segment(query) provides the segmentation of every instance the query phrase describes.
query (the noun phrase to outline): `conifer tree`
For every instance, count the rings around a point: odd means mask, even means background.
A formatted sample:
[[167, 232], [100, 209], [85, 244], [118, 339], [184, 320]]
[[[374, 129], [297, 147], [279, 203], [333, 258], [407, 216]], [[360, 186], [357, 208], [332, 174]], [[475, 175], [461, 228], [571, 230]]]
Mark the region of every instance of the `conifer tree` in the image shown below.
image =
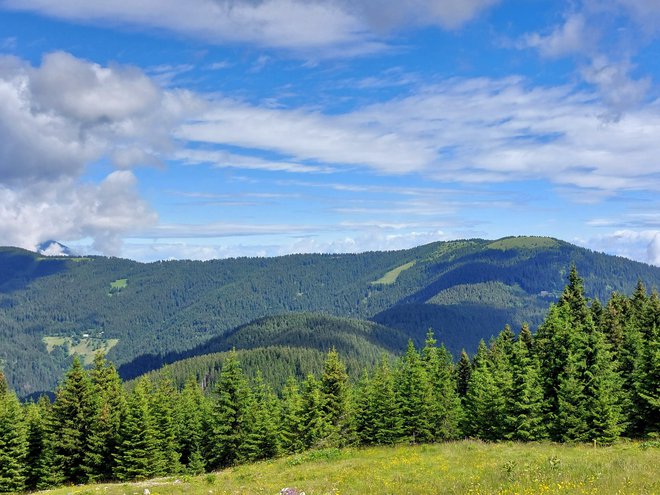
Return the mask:
[[332, 428], [324, 413], [324, 406], [325, 400], [321, 388], [321, 383], [313, 375], [309, 374], [303, 383], [302, 390], [302, 408], [301, 415], [304, 434], [303, 439], [306, 448], [313, 448], [322, 447], [327, 445], [327, 440], [331, 433]]
[[537, 356], [530, 350], [532, 339], [529, 327], [523, 326], [517, 342], [514, 344], [511, 362], [512, 380], [511, 392], [507, 406], [507, 417], [508, 425], [506, 438], [525, 441], [537, 440], [545, 437], [547, 432], [543, 414], [544, 401], [540, 366]]
[[40, 479], [45, 473], [43, 466], [43, 456], [46, 450], [46, 439], [45, 420], [41, 410], [40, 406], [34, 403], [28, 403], [25, 409], [28, 445], [25, 463], [26, 465], [26, 480], [25, 484], [27, 489], [32, 490], [37, 489]]
[[28, 449], [27, 429], [23, 410], [18, 399], [14, 393], [9, 391], [4, 376], [0, 374], [0, 492], [16, 492], [21, 491], [25, 488], [27, 467], [25, 463]]
[[137, 381], [136, 385], [129, 397], [122, 415], [119, 446], [115, 455], [114, 475], [117, 480], [124, 481], [149, 478], [155, 475], [158, 462], [158, 443], [156, 431], [156, 425], [150, 407], [150, 384], [147, 378], [143, 377]]
[[370, 423], [372, 427], [372, 442], [378, 444], [392, 444], [398, 441], [402, 435], [403, 422], [399, 408], [395, 390], [395, 380], [387, 358], [383, 357], [380, 364], [376, 369], [367, 391], [369, 394], [369, 400], [368, 405], [371, 418]]
[[299, 384], [292, 375], [287, 380], [282, 392], [280, 430], [280, 443], [284, 452], [291, 454], [301, 452], [304, 448], [303, 431], [302, 401]]
[[464, 399], [467, 393], [468, 385], [470, 378], [472, 370], [472, 365], [469, 357], [465, 350], [463, 349], [458, 363], [456, 369], [456, 373], [457, 391], [460, 398]]
[[497, 389], [491, 368], [491, 362], [489, 358], [489, 352], [485, 342], [481, 340], [472, 364], [472, 371], [464, 403], [465, 412], [463, 430], [467, 435], [487, 440], [494, 440], [498, 438], [498, 426], [494, 422], [495, 405], [501, 396], [500, 391]]
[[369, 370], [365, 370], [361, 378], [356, 385], [353, 392], [354, 398], [353, 400], [355, 409], [355, 425], [358, 441], [362, 444], [368, 445], [376, 443], [375, 437], [374, 414], [373, 391]]
[[210, 466], [214, 468], [234, 465], [239, 459], [239, 454], [247, 433], [249, 414], [249, 409], [251, 405], [251, 390], [242, 370], [234, 349], [228, 356], [223, 365], [216, 388], [216, 399], [213, 405], [212, 416], [212, 430], [211, 435], [212, 445]]
[[255, 379], [252, 403], [249, 412], [249, 418], [246, 437], [242, 447], [241, 459], [248, 461], [253, 461], [275, 457], [279, 454], [280, 448], [278, 431], [279, 427], [279, 403], [269, 386], [265, 384], [260, 370]]
[[89, 481], [110, 479], [114, 469], [115, 454], [118, 446], [121, 415], [124, 405], [123, 389], [121, 380], [113, 364], [107, 361], [102, 353], [98, 353], [95, 357], [92, 369], [90, 373], [92, 392], [92, 415], [90, 419], [90, 428], [83, 468]]
[[351, 425], [348, 383], [348, 377], [344, 363], [342, 362], [336, 349], [332, 348], [328, 353], [325, 360], [323, 373], [321, 379], [321, 389], [323, 397], [323, 414], [330, 427], [328, 440], [331, 445], [344, 445], [353, 433], [349, 431]]
[[453, 377], [453, 361], [451, 356], [444, 346], [439, 348], [431, 330], [428, 331], [422, 354], [432, 391], [432, 403], [431, 422], [434, 440], [441, 440], [453, 439], [459, 437], [459, 423], [461, 419], [461, 402], [456, 389], [456, 383]]
[[506, 438], [511, 434], [509, 416], [510, 412], [508, 408], [512, 401], [512, 391], [513, 383], [512, 366], [511, 361], [512, 361], [515, 338], [515, 335], [508, 324], [492, 343], [488, 355], [490, 363], [490, 370], [496, 392], [491, 401], [491, 410], [493, 426], [497, 438]]
[[177, 427], [176, 432], [176, 442], [181, 455], [180, 461], [185, 467], [187, 472], [191, 474], [199, 474], [204, 472], [205, 464], [203, 455], [204, 427], [204, 418], [211, 414], [200, 386], [193, 377], [187, 380], [176, 404], [175, 418]]
[[180, 455], [177, 448], [176, 437], [177, 427], [175, 413], [176, 404], [179, 400], [179, 395], [173, 384], [171, 377], [167, 370], [157, 382], [150, 395], [150, 408], [155, 427], [157, 448], [157, 458], [155, 468], [156, 475], [163, 475], [181, 472]]
[[410, 339], [405, 355], [400, 358], [396, 374], [396, 383], [395, 387], [398, 407], [402, 418], [402, 430], [403, 436], [413, 442], [424, 442], [433, 439], [433, 430], [431, 420], [433, 408], [433, 397], [432, 390], [428, 375], [419, 353]]
[[53, 407], [47, 396], [41, 396], [36, 405], [36, 409], [31, 412], [28, 408], [28, 441], [29, 441], [27, 462], [28, 468], [27, 474], [29, 483], [28, 488], [35, 488], [39, 490], [47, 489], [58, 485], [63, 482], [61, 474], [55, 467], [55, 446], [57, 439], [58, 425], [53, 422]]
[[84, 467], [84, 462], [89, 441], [90, 431], [94, 410], [94, 399], [90, 380], [77, 355], [63, 382], [56, 392], [56, 397], [52, 410], [52, 424], [50, 429], [54, 444], [54, 464], [53, 469], [61, 474], [63, 482], [80, 483], [88, 479]]
[[583, 377], [584, 363], [578, 351], [569, 351], [563, 367], [558, 377], [557, 400], [557, 409], [554, 423], [550, 426], [554, 428], [553, 432], [556, 440], [565, 441], [586, 441], [588, 437], [588, 414]]
[[636, 405], [639, 409], [640, 425], [640, 434], [660, 433], [660, 380], [660, 328], [653, 323], [650, 329], [639, 360], [639, 364], [635, 370], [634, 383], [636, 395], [639, 399]]

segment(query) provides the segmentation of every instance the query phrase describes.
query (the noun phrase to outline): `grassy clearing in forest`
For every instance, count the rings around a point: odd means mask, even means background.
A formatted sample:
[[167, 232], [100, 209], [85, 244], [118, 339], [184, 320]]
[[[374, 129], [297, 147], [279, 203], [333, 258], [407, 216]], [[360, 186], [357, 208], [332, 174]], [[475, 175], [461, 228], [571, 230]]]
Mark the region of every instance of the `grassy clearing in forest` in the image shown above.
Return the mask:
[[396, 282], [399, 275], [404, 271], [410, 268], [416, 264], [416, 260], [414, 260], [403, 265], [397, 267], [391, 270], [386, 273], [379, 279], [370, 283], [374, 285], [390, 285]]
[[58, 346], [65, 346], [68, 355], [70, 356], [75, 354], [81, 357], [83, 364], [88, 365], [92, 363], [96, 354], [99, 352], [106, 354], [120, 341], [117, 339], [106, 339], [90, 337], [79, 338], [75, 340], [70, 337], [57, 337], [47, 336], [42, 338], [49, 354]]
[[193, 477], [184, 476], [127, 484], [109, 484], [68, 487], [49, 491], [53, 495], [142, 495], [147, 487], [152, 495], [171, 495], [278, 494], [283, 487], [293, 487], [309, 495], [420, 494], [622, 494], [650, 495], [660, 493], [658, 470], [660, 463], [660, 448], [639, 442], [621, 443], [611, 447], [597, 447], [586, 445], [564, 445], [549, 443], [505, 443], [489, 444], [476, 441], [460, 441], [433, 445], [337, 449], [326, 449], [228, 469], [214, 473]]

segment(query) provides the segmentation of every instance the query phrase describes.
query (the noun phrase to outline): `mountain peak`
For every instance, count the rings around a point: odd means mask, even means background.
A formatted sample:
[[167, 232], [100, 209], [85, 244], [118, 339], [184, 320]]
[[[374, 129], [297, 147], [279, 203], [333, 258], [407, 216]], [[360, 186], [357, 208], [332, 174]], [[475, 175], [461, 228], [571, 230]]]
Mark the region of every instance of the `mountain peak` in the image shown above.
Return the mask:
[[48, 240], [41, 243], [37, 246], [37, 252], [42, 255], [47, 256], [74, 256], [75, 254], [70, 248], [64, 245], [57, 241], [53, 240]]

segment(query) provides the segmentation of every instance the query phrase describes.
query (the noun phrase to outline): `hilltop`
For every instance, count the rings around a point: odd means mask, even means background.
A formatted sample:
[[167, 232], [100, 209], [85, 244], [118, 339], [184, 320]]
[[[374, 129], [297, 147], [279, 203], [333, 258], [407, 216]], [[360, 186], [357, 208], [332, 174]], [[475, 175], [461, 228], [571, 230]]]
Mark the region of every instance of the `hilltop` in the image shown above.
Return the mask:
[[70, 355], [76, 353], [88, 358], [101, 349], [130, 376], [160, 366], [167, 356], [200, 351], [206, 344], [210, 353], [214, 344], [230, 338], [233, 330], [260, 318], [300, 312], [313, 312], [333, 316], [371, 320], [405, 335], [419, 344], [430, 326], [455, 355], [464, 347], [473, 353], [479, 340], [497, 334], [507, 322], [517, 329], [525, 321], [535, 327], [563, 288], [570, 265], [574, 262], [585, 281], [586, 295], [606, 300], [613, 291], [630, 293], [639, 278], [650, 288], [660, 287], [660, 268], [591, 251], [548, 237], [515, 237], [495, 241], [479, 239], [433, 243], [408, 250], [337, 255], [307, 254], [268, 258], [245, 258], [205, 261], [170, 261], [145, 264], [123, 259], [102, 257], [45, 256], [15, 248], [0, 248], [0, 358], [4, 363], [9, 380], [22, 396], [41, 390], [52, 390], [57, 379], [70, 363]]

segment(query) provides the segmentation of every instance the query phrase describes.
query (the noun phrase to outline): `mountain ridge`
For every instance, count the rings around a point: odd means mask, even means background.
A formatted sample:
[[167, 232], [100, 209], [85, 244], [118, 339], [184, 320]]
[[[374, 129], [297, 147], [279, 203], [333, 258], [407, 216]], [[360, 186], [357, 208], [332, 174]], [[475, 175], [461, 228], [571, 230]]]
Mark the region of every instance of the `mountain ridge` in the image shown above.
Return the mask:
[[109, 348], [109, 357], [120, 366], [139, 360], [140, 356], [164, 357], [171, 353], [185, 353], [256, 319], [284, 314], [311, 312], [340, 317], [366, 319], [397, 330], [419, 343], [430, 326], [455, 355], [464, 347], [471, 352], [480, 338], [488, 339], [508, 323], [517, 329], [524, 321], [537, 326], [549, 305], [562, 291], [570, 265], [575, 264], [585, 281], [586, 295], [606, 300], [612, 291], [630, 293], [639, 278], [650, 287], [660, 287], [660, 268], [622, 258], [594, 252], [557, 239], [529, 236], [437, 242], [405, 250], [348, 254], [300, 254], [271, 258], [241, 258], [205, 261], [167, 261], [143, 263], [123, 259], [92, 256], [78, 258], [48, 257], [15, 248], [0, 248], [0, 359], [13, 386], [23, 395], [54, 388], [56, 378], [67, 368], [73, 351]]

